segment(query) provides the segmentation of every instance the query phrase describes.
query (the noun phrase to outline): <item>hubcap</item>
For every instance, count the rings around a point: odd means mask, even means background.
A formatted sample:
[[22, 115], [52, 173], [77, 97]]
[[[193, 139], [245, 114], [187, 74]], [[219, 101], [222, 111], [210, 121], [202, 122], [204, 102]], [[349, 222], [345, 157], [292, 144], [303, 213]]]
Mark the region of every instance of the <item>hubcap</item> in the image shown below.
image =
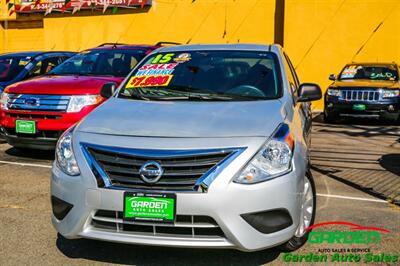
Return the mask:
[[306, 177], [304, 181], [304, 187], [302, 196], [302, 200], [301, 213], [299, 226], [296, 231], [295, 234], [296, 237], [302, 237], [305, 233], [305, 229], [309, 227], [311, 223], [311, 221], [313, 214], [313, 210], [314, 204], [312, 187], [310, 182], [308, 178]]

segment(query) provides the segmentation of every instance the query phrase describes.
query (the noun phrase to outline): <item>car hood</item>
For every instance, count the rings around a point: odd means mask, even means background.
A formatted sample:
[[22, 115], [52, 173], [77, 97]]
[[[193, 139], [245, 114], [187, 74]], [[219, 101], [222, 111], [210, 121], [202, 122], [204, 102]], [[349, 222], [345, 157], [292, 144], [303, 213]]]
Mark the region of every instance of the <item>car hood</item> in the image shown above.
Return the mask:
[[399, 81], [394, 81], [374, 80], [339, 80], [332, 83], [333, 84], [329, 87], [359, 87], [388, 88], [398, 88], [400, 85]]
[[117, 77], [91, 76], [47, 76], [43, 76], [35, 78], [21, 82], [16, 83], [6, 88], [9, 93], [24, 94], [69, 94], [73, 95], [86, 94], [96, 94], [100, 93], [101, 88], [104, 83], [110, 82], [114, 82], [118, 83], [122, 82], [123, 78]]
[[284, 120], [285, 114], [283, 105], [279, 100], [259, 101], [221, 102], [155, 101], [146, 101], [111, 98], [86, 117], [79, 125], [76, 130], [81, 132], [128, 136], [197, 138], [218, 137], [239, 137], [262, 136], [270, 136], [280, 123]]

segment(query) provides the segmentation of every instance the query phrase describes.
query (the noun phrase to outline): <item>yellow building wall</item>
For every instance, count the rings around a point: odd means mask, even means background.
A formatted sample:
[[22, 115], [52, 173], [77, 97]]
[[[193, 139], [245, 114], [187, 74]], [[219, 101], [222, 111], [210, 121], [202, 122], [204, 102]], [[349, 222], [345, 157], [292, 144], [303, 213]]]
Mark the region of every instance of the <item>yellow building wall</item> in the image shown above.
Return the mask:
[[[302, 82], [317, 82], [324, 92], [331, 82], [327, 77], [332, 73], [338, 74], [345, 64], [353, 61], [384, 62], [396, 61], [400, 65], [400, 0], [286, 0], [284, 46], [293, 63]], [[317, 109], [323, 109], [323, 100], [313, 105]]]
[[[2, 52], [21, 50], [68, 50], [77, 51], [92, 47], [105, 42], [135, 43], [144, 44], [154, 44], [159, 41], [170, 41], [184, 43], [235, 43], [239, 42], [258, 43], [272, 43], [274, 39], [274, 22], [275, 0], [155, 0], [152, 7], [146, 12], [136, 12], [132, 14], [92, 15], [86, 11], [85, 16], [79, 11], [76, 16], [55, 14], [44, 17], [44, 27], [40, 29], [19, 29], [8, 30], [7, 39], [4, 39], [4, 30], [1, 29], [1, 46]], [[121, 8], [119, 13], [124, 12]]]

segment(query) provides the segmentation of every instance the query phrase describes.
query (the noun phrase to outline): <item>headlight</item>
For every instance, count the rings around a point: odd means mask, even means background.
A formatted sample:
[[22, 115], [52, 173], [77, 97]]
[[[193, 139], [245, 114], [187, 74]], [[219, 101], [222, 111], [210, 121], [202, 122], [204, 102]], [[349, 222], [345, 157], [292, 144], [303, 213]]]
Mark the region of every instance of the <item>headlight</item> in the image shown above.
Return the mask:
[[74, 128], [71, 128], [65, 132], [61, 137], [58, 142], [56, 148], [56, 161], [58, 166], [62, 171], [68, 175], [73, 176], [79, 175], [80, 171], [76, 160], [73, 152], [72, 141], [72, 133]]
[[1, 95], [0, 104], [0, 108], [3, 110], [8, 110], [7, 104], [8, 100], [8, 98], [9, 94], [5, 92], [4, 91]]
[[382, 95], [383, 98], [389, 98], [398, 97], [400, 94], [400, 90], [394, 89], [390, 90], [383, 90]]
[[340, 90], [331, 88], [328, 88], [327, 93], [329, 96], [335, 96], [339, 97], [340, 95]]
[[234, 182], [244, 184], [252, 184], [268, 180], [284, 174], [290, 171], [294, 147], [294, 140], [293, 136], [290, 132], [288, 124], [282, 124], [272, 138], [266, 142], [263, 146], [242, 171], [234, 178]]
[[70, 100], [68, 105], [67, 112], [78, 112], [82, 110], [85, 106], [98, 104], [99, 103], [101, 102], [101, 96], [97, 95], [80, 95], [78, 96], [71, 96]]

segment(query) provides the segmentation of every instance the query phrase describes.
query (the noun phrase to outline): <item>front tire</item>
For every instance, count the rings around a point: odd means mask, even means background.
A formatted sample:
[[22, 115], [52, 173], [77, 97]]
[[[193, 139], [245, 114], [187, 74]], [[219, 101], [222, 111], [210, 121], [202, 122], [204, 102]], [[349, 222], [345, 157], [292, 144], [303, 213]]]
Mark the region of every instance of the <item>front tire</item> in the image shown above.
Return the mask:
[[325, 109], [323, 114], [324, 122], [327, 123], [331, 124], [335, 123], [338, 119], [337, 115], [333, 114], [335, 113], [329, 112]]
[[299, 225], [296, 231], [294, 236], [287, 242], [280, 246], [280, 250], [287, 252], [295, 251], [305, 244], [308, 238], [309, 231], [305, 231], [305, 229], [314, 224], [316, 209], [316, 193], [314, 181], [310, 170], [308, 170], [304, 179], [304, 183], [302, 199], [301, 214]]

